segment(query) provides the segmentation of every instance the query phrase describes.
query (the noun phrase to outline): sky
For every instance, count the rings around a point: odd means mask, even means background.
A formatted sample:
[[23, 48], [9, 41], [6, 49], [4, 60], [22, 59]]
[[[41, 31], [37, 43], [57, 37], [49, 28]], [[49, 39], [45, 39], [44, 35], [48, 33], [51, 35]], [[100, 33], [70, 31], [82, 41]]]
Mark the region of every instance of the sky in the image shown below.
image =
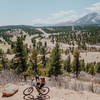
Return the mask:
[[72, 21], [76, 20], [85, 15], [89, 13], [96, 12], [100, 12], [100, 0], [0, 0], [0, 25], [26, 25], [43, 24], [54, 24], [62, 22], [71, 21]]

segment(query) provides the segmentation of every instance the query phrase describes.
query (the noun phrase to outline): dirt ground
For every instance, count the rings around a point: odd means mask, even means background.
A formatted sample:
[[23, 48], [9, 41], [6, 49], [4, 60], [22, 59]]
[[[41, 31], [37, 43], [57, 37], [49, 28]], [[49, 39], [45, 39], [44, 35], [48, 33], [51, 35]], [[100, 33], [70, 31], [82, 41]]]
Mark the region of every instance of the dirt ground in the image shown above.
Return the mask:
[[[90, 92], [84, 92], [86, 91], [80, 92], [78, 92], [70, 90], [59, 88], [52, 87], [51, 89], [49, 86], [50, 90], [50, 91], [48, 95], [49, 99], [42, 99], [45, 100], [100, 100], [100, 94], [94, 94]], [[24, 86], [19, 86], [19, 90], [14, 96], [6, 98], [4, 97], [2, 97], [2, 87], [1, 89], [0, 96], [0, 100], [24, 100], [23, 97], [23, 90], [27, 87], [29, 87], [29, 85], [22, 85]], [[34, 88], [34, 91], [32, 95], [34, 95], [34, 97], [35, 99], [38, 94], [36, 90]]]

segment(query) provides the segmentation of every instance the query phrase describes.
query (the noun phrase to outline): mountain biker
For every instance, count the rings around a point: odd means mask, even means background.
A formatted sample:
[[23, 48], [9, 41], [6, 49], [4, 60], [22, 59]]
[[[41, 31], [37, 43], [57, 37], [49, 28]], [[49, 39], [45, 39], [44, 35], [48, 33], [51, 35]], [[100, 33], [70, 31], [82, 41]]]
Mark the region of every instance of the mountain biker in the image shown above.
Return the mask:
[[34, 78], [36, 78], [36, 85], [40, 90], [45, 84], [45, 78], [40, 78], [38, 75]]

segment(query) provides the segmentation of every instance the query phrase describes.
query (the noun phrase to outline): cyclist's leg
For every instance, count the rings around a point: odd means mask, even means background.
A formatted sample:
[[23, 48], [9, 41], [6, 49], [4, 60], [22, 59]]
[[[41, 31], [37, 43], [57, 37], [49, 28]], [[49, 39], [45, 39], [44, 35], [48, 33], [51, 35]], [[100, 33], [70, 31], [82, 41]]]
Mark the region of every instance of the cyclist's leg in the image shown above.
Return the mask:
[[46, 84], [42, 83], [40, 87], [40, 89]]
[[39, 92], [40, 83], [38, 82], [37, 81], [35, 88], [36, 86], [37, 91]]

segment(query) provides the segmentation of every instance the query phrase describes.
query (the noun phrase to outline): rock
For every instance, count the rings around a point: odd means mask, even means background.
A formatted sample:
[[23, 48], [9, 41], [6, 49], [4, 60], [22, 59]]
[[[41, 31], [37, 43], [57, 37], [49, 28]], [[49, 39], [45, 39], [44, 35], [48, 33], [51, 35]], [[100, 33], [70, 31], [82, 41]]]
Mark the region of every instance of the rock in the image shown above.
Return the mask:
[[12, 96], [18, 92], [18, 86], [17, 86], [13, 84], [7, 84], [4, 88], [2, 92], [2, 96], [5, 97], [7, 97]]

